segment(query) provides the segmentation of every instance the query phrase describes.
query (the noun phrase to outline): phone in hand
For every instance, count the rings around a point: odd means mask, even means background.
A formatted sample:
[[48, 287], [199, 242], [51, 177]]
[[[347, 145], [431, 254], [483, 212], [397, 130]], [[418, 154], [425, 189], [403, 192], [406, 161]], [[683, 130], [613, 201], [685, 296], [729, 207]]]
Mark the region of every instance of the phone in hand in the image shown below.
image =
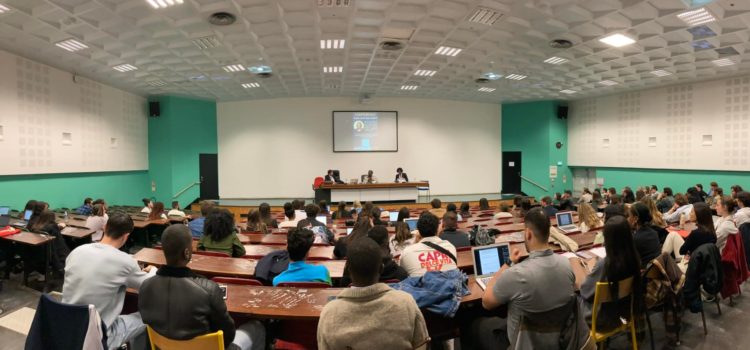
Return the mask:
[[222, 291], [224, 301], [225, 300], [227, 299], [227, 286], [222, 284], [220, 284], [219, 287]]

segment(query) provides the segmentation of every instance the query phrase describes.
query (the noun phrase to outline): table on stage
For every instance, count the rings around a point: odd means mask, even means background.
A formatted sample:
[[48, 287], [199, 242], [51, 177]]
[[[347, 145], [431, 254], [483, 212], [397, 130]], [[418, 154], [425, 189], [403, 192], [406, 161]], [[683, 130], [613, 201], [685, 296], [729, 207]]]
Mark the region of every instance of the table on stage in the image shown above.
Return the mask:
[[316, 201], [323, 199], [331, 203], [337, 203], [341, 201], [350, 202], [357, 200], [362, 202], [369, 201], [412, 201], [416, 202], [418, 198], [418, 188], [423, 187], [429, 187], [429, 182], [408, 182], [404, 183], [385, 183], [363, 184], [346, 184], [324, 183], [316, 190]]

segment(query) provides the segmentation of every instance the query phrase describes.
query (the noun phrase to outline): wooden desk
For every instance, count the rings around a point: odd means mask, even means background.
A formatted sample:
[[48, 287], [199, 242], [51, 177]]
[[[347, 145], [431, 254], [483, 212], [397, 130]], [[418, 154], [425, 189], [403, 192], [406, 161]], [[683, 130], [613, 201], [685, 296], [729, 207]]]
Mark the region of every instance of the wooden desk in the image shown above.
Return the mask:
[[363, 202], [368, 201], [412, 201], [416, 202], [418, 198], [418, 187], [429, 187], [429, 182], [409, 182], [405, 183], [385, 183], [363, 184], [337, 184], [325, 183], [320, 186], [319, 189], [330, 193], [329, 199], [329, 203], [337, 203], [341, 201], [352, 202], [356, 200]]
[[83, 227], [67, 226], [61, 230], [62, 235], [76, 239], [82, 239], [90, 237], [95, 231], [91, 229]]
[[[52, 245], [49, 243], [56, 238], [55, 237], [42, 234], [27, 232], [28, 231], [23, 231], [13, 235], [1, 237], [4, 240], [13, 243], [26, 245], [28, 246], [35, 247], [44, 246], [45, 252], [45, 260], [44, 264], [45, 268], [45, 286], [43, 292], [47, 292], [47, 282], [50, 281], [50, 270], [49, 268], [52, 251]], [[30, 261], [26, 261], [26, 267], [24, 269], [23, 282], [24, 286], [28, 286], [28, 274], [30, 270], [27, 264], [31, 263]]]

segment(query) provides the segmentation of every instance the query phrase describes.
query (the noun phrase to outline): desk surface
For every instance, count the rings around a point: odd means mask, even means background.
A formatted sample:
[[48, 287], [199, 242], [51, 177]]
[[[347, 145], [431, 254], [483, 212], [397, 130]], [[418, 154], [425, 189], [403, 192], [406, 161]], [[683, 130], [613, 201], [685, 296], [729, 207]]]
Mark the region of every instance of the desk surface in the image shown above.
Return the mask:
[[405, 183], [376, 183], [368, 184], [364, 183], [352, 184], [346, 184], [324, 183], [318, 188], [322, 189], [372, 189], [395, 188], [403, 188], [422, 187], [429, 186], [429, 182], [407, 182]]
[[49, 236], [45, 235], [23, 231], [22, 232], [12, 235], [2, 237], [2, 239], [23, 244], [35, 246], [47, 243], [56, 238], [53, 236]]

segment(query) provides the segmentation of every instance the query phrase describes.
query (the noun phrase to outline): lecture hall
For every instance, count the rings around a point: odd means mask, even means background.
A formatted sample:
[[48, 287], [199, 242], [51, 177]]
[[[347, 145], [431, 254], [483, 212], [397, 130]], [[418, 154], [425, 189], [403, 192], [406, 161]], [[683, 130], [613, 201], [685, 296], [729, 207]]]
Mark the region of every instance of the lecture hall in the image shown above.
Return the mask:
[[748, 285], [750, 253], [750, 0], [0, 0], [0, 350], [205, 350], [616, 349], [750, 349]]

